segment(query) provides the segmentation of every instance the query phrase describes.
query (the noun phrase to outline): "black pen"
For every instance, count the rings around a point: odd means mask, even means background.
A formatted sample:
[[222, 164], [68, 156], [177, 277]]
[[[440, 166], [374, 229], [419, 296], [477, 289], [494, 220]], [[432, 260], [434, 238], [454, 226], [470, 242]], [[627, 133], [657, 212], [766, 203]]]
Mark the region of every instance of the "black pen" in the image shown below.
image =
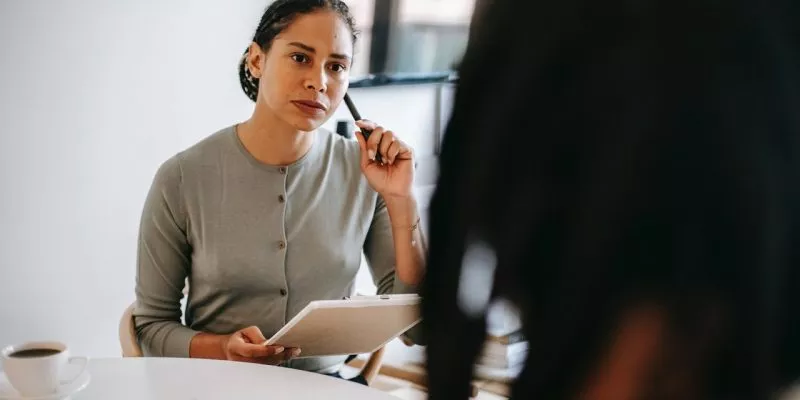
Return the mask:
[[[345, 93], [344, 100], [351, 114], [356, 121], [360, 121], [362, 119], [358, 111], [348, 93]], [[372, 131], [364, 128], [360, 128], [361, 132], [364, 137], [365, 141], [368, 139], [372, 132]], [[380, 153], [376, 152], [375, 157], [375, 161], [382, 164], [382, 159]]]

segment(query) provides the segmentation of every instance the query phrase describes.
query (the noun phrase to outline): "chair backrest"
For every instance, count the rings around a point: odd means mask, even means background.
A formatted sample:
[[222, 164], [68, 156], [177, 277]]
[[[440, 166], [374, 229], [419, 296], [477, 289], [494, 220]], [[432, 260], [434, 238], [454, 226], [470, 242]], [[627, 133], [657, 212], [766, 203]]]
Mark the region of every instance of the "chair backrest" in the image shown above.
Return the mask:
[[120, 320], [119, 327], [119, 339], [123, 357], [142, 357], [143, 353], [137, 339], [133, 316], [133, 311], [135, 307], [136, 303], [134, 302], [125, 309]]

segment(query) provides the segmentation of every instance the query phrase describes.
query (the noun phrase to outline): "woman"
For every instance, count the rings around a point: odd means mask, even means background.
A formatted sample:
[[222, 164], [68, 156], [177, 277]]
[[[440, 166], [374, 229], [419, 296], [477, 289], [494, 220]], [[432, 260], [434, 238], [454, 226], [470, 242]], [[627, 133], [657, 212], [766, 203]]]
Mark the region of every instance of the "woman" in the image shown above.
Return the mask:
[[[655, 399], [774, 399], [800, 378], [800, 121], [799, 2], [749, 0], [537, 1], [489, 0], [464, 58], [453, 112], [443, 144], [439, 182], [431, 203], [429, 268], [423, 291], [430, 399], [467, 399], [472, 368], [485, 338], [484, 303], [477, 294], [490, 285], [490, 299], [506, 298], [519, 306], [530, 347], [525, 365], [513, 387], [513, 398], [602, 400]], [[494, 276], [494, 281], [467, 285], [479, 276]]]
[[[363, 249], [380, 293], [414, 293], [423, 276], [424, 255], [416, 202], [411, 190], [414, 179], [413, 151], [391, 131], [368, 121], [357, 121], [359, 127], [374, 130], [367, 141], [359, 132], [355, 142], [319, 128], [340, 104], [347, 89], [356, 33], [350, 11], [341, 0], [277, 0], [265, 12], [239, 67], [243, 90], [256, 104], [249, 120], [221, 130], [165, 162], [158, 170], [145, 204], [140, 230], [135, 319], [138, 337], [146, 355], [220, 359], [285, 365], [323, 373], [336, 373], [344, 357], [330, 357], [290, 360], [302, 350], [260, 345], [312, 300], [340, 299], [351, 294]], [[180, 322], [182, 289], [188, 277], [189, 287], [184, 327]], [[379, 154], [384, 163], [374, 161]]]

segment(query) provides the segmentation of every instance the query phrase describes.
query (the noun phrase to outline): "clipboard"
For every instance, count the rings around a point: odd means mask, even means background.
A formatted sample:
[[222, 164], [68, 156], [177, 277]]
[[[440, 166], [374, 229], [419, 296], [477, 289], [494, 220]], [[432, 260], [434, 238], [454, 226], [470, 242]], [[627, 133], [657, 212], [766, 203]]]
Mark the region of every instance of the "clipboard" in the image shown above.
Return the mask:
[[420, 310], [421, 297], [415, 294], [394, 294], [394, 295], [360, 296], [338, 300], [328, 300], [312, 301], [280, 330], [266, 341], [264, 345], [281, 345], [285, 347], [299, 347], [302, 352], [298, 358], [345, 355], [371, 353], [398, 337], [421, 321]]

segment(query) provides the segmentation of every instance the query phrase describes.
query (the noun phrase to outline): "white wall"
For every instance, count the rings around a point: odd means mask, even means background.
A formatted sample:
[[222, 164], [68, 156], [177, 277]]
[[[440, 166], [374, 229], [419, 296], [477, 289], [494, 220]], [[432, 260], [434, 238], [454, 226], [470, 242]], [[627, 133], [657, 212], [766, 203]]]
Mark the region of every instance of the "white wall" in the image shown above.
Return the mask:
[[[156, 168], [168, 157], [224, 126], [247, 118], [253, 106], [239, 90], [236, 65], [266, 4], [265, 0], [150, 0], [128, 1], [88, 0], [2, 0], [0, 10], [0, 346], [30, 339], [50, 338], [68, 341], [78, 353], [93, 356], [118, 356], [117, 326], [120, 313], [134, 298], [136, 237], [142, 203]], [[353, 96], [363, 115], [396, 130], [423, 154], [431, 152], [435, 99], [435, 88], [415, 86], [354, 91]], [[345, 109], [337, 115], [347, 117]]]

